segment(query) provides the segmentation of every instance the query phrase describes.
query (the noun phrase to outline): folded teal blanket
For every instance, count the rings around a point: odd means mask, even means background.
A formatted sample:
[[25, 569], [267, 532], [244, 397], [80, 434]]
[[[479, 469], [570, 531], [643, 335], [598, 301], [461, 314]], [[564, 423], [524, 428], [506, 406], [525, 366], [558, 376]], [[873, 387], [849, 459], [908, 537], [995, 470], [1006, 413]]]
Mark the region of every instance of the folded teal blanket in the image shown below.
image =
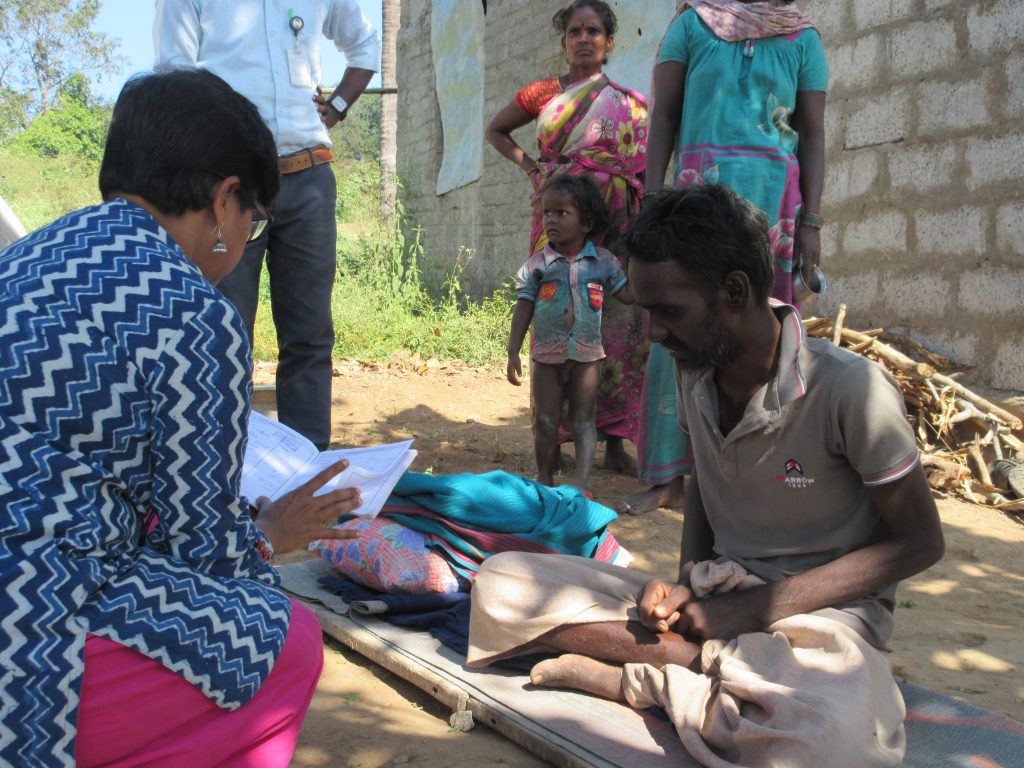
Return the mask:
[[398, 483], [380, 514], [428, 535], [428, 544], [443, 554], [458, 573], [472, 579], [484, 558], [501, 551], [525, 551], [569, 554], [611, 561], [620, 547], [606, 528], [618, 516], [613, 510], [588, 498], [573, 486], [548, 487], [527, 478], [501, 471], [484, 474], [432, 475], [407, 472]]

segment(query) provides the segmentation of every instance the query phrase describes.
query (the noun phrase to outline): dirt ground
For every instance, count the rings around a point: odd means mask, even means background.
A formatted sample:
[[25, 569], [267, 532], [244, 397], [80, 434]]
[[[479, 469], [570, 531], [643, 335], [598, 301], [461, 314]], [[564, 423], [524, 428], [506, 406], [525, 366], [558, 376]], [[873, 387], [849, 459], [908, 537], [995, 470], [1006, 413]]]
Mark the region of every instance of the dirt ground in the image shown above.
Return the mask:
[[[1024, 721], [1024, 562], [1021, 558], [1024, 526], [1009, 516], [946, 498], [938, 499], [948, 548], [944, 561], [900, 586], [892, 660], [897, 675], [914, 683]], [[390, 367], [367, 368], [354, 361], [338, 361], [334, 388], [333, 439], [339, 445], [360, 445], [414, 437], [419, 454], [411, 469], [437, 473], [480, 472], [498, 469], [529, 474], [533, 472], [527, 385], [515, 389], [497, 371], [395, 360]], [[480, 726], [465, 734], [448, 726], [448, 712], [425, 694], [357, 654], [329, 643], [325, 650], [325, 667], [292, 765], [358, 768], [410, 764], [429, 766], [532, 766], [544, 764], [494, 731]], [[635, 567], [667, 577], [675, 574], [682, 513], [661, 508], [645, 516], [619, 519], [611, 530], [636, 558]], [[609, 504], [638, 488], [634, 478], [597, 470], [592, 481], [597, 500]], [[273, 380], [271, 367], [257, 369], [257, 383]]]

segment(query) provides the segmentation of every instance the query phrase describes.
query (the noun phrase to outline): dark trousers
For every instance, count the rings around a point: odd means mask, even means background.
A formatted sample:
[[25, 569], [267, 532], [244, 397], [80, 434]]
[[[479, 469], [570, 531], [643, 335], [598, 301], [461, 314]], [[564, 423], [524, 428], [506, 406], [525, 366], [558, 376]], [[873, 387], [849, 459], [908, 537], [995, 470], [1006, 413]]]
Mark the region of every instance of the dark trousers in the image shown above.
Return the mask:
[[303, 434], [322, 451], [330, 441], [331, 414], [332, 354], [334, 342], [331, 297], [336, 267], [336, 183], [330, 164], [324, 164], [281, 177], [281, 190], [272, 211], [273, 224], [260, 239], [249, 244], [238, 266], [217, 286], [240, 312], [252, 339], [259, 294], [259, 279], [265, 255], [270, 279], [271, 306], [279, 347], [276, 391], [278, 416], [281, 422]]

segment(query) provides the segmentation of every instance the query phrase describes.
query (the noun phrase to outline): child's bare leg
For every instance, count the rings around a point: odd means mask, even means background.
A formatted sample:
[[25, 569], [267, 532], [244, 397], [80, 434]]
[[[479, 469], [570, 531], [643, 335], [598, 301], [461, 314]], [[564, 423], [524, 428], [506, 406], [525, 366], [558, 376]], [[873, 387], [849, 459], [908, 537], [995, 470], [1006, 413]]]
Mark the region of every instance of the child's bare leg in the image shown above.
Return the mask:
[[603, 464], [603, 469], [635, 476], [637, 472], [637, 464], [635, 459], [627, 453], [624, 438], [613, 435], [607, 435], [605, 442], [605, 452]]
[[562, 365], [534, 362], [531, 383], [534, 401], [534, 437], [535, 453], [538, 470], [537, 480], [544, 485], [553, 486], [559, 451], [558, 436], [558, 429], [561, 418], [564, 395]]
[[576, 485], [586, 491], [589, 486], [589, 478], [593, 465], [597, 436], [595, 420], [596, 416], [596, 402], [599, 384], [600, 361], [574, 363], [570, 373], [568, 392], [570, 422], [576, 450]]

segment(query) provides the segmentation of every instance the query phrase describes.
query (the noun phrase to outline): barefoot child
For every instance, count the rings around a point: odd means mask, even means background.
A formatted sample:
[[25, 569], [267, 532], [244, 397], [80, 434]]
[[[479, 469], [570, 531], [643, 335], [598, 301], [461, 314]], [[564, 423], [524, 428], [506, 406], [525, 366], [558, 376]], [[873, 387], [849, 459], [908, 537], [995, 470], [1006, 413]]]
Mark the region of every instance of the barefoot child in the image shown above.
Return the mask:
[[534, 254], [518, 272], [516, 280], [517, 299], [508, 344], [507, 378], [518, 387], [522, 373], [520, 350], [528, 328], [533, 324], [533, 336], [531, 385], [534, 404], [534, 439], [539, 482], [551, 486], [559, 449], [558, 432], [564, 399], [569, 400], [569, 418], [576, 450], [576, 486], [587, 491], [596, 445], [595, 409], [599, 383], [599, 363], [605, 356], [601, 340], [601, 313], [606, 291], [627, 305], [636, 301], [615, 256], [588, 239], [601, 235], [609, 220], [607, 207], [593, 183], [584, 176], [559, 175], [549, 180], [541, 190], [543, 225], [548, 242], [543, 251]]

